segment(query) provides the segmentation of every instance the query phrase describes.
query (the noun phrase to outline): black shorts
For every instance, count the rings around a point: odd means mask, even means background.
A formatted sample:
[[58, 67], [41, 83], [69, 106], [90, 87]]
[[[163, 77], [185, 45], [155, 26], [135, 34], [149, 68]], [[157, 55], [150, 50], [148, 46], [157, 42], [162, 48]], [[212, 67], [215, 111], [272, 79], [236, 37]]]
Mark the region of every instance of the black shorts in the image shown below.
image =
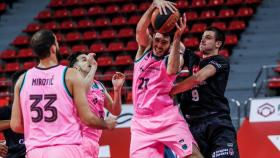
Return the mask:
[[190, 129], [194, 137], [198, 144], [199, 145], [200, 151], [205, 158], [239, 158], [239, 154], [238, 150], [236, 132], [233, 126], [229, 115], [214, 115], [207, 117], [199, 119], [191, 120], [187, 120], [190, 126]]

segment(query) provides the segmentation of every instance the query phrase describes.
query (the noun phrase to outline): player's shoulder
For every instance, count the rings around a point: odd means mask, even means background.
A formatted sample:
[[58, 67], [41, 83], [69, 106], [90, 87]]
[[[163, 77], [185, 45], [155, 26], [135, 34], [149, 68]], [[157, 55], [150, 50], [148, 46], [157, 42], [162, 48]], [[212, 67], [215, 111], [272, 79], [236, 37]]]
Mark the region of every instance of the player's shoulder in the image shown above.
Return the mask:
[[212, 61], [213, 60], [220, 62], [229, 63], [229, 62], [228, 58], [227, 58], [222, 55], [216, 55], [212, 57]]

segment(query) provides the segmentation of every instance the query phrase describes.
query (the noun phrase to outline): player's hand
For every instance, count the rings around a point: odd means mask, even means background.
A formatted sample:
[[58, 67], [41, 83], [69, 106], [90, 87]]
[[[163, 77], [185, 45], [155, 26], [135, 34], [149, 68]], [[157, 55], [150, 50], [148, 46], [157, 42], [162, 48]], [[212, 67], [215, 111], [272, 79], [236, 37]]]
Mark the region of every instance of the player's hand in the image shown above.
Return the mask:
[[159, 9], [160, 15], [164, 14], [165, 16], [167, 13], [166, 7], [167, 8], [173, 13], [177, 11], [177, 8], [175, 7], [176, 3], [168, 1], [162, 0], [155, 0], [153, 1], [153, 5], [154, 5]]
[[124, 83], [125, 79], [125, 75], [124, 74], [120, 72], [116, 72], [113, 76], [112, 78], [112, 82], [114, 90], [120, 90], [122, 87]]
[[177, 29], [175, 33], [174, 38], [181, 38], [181, 36], [184, 32], [186, 28], [186, 23], [187, 21], [186, 16], [186, 15], [185, 12], [181, 18], [180, 16], [179, 23], [180, 24], [176, 23], [176, 27]]
[[105, 119], [106, 125], [108, 130], [113, 130], [117, 124], [117, 123], [116, 119], [112, 117], [107, 117], [109, 118]]
[[[5, 157], [6, 156], [8, 151], [8, 147], [4, 144], [0, 144], [0, 157]], [[0, 143], [4, 143], [2, 142], [0, 142]]]
[[98, 66], [97, 62], [94, 57], [97, 55], [94, 53], [89, 53], [88, 56], [88, 60], [91, 67], [97, 69], [97, 65]]

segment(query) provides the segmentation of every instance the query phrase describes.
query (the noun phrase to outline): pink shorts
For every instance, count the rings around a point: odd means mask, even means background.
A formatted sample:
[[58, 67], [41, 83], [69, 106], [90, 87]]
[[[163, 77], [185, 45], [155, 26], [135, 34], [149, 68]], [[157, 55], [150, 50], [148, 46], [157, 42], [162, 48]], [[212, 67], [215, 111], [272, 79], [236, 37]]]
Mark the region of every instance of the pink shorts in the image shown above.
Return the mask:
[[189, 129], [187, 124], [183, 118], [180, 114], [177, 106], [170, 108], [165, 111], [161, 114], [156, 116], [142, 117], [135, 116], [132, 121], [131, 128], [131, 137], [130, 154], [130, 158], [142, 158], [146, 157], [159, 158], [163, 158], [164, 154], [164, 145], [168, 147], [174, 151], [178, 156], [183, 157], [187, 156], [192, 154], [192, 145], [196, 143]]
[[27, 152], [26, 157], [29, 158], [84, 158], [84, 155], [82, 149], [80, 145], [56, 145], [58, 146], [53, 146], [38, 148], [33, 149]]
[[99, 148], [99, 143], [96, 141], [88, 137], [84, 136], [83, 137], [82, 148], [84, 152], [85, 158], [98, 158]]

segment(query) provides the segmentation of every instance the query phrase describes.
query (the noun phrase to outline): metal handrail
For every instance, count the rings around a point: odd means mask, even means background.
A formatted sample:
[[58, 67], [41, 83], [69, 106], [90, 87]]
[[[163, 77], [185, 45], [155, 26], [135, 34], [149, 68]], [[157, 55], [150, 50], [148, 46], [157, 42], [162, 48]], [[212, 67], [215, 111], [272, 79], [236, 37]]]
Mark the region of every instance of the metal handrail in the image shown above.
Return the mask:
[[239, 101], [235, 99], [231, 98], [230, 101], [236, 104], [237, 108], [237, 114], [238, 122], [237, 126], [238, 124], [237, 128], [238, 130], [240, 126], [241, 114], [241, 109], [240, 105], [241, 105]]
[[[257, 98], [260, 92], [264, 85], [266, 85], [268, 77], [269, 77], [269, 70], [271, 70], [271, 69], [279, 67], [279, 65], [263, 65], [259, 71], [252, 85], [253, 94], [254, 98]], [[262, 80], [259, 85], [258, 87], [258, 83], [260, 79], [264, 72], [265, 72], [266, 78], [267, 79]]]

